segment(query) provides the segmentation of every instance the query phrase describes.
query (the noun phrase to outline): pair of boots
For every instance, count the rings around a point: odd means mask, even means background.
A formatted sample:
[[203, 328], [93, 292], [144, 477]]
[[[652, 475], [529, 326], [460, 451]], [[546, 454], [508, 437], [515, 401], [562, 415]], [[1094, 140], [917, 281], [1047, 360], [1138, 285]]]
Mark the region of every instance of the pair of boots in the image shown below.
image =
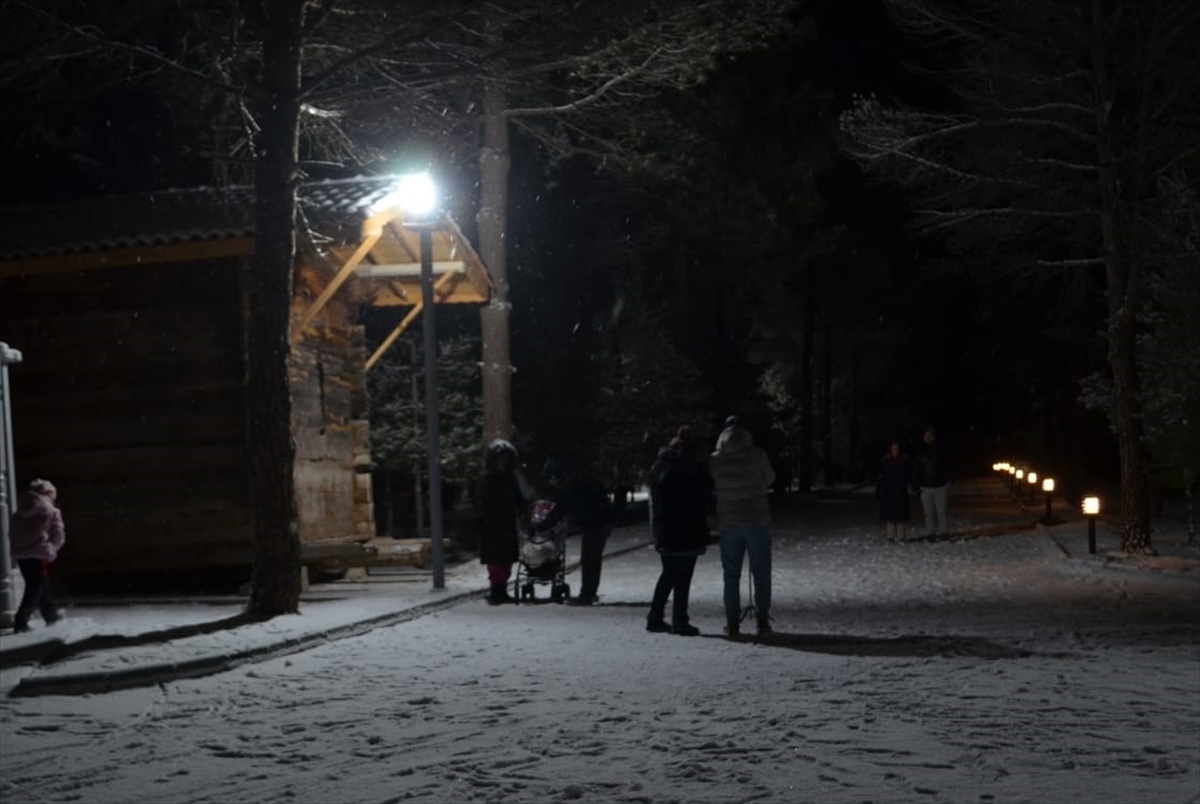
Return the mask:
[[[14, 633], [26, 633], [32, 630], [29, 624], [31, 614], [18, 611], [15, 616], [13, 626]], [[47, 626], [51, 626], [61, 620], [63, 616], [62, 610], [57, 608], [42, 612], [43, 620]]]
[[499, 605], [513, 602], [513, 598], [508, 593], [506, 583], [494, 583], [490, 585], [490, 590], [487, 601], [490, 605]]

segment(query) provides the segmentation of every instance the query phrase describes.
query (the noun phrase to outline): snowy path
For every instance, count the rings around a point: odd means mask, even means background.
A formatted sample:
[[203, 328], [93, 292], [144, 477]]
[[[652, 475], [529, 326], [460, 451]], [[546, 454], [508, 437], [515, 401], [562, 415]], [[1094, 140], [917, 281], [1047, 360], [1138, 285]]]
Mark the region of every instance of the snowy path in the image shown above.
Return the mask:
[[600, 606], [580, 610], [551, 604], [492, 608], [475, 599], [412, 621], [210, 678], [99, 696], [7, 699], [0, 703], [1, 798], [34, 802], [526, 802], [545, 801], [776, 802], [1200, 802], [1200, 599], [1195, 578], [1097, 571], [1064, 560], [1044, 536], [1029, 534], [945, 544], [889, 545], [875, 533], [861, 504], [808, 527], [815, 536], [782, 533], [775, 550], [775, 638], [765, 644], [721, 640], [720, 567], [714, 551], [703, 558], [694, 584], [693, 619], [707, 635], [691, 639], [644, 632], [645, 605], [657, 571], [656, 555], [646, 549], [607, 562]]

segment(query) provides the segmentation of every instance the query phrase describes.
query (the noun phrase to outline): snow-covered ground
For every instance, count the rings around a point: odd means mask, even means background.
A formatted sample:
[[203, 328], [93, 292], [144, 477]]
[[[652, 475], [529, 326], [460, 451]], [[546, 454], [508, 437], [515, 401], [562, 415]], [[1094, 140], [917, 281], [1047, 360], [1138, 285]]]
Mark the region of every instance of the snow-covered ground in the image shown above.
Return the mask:
[[[657, 802], [1200, 802], [1200, 577], [1193, 573], [1129, 571], [1068, 559], [1043, 530], [946, 543], [888, 544], [879, 531], [870, 499], [831, 500], [794, 512], [777, 525], [774, 552], [774, 638], [734, 642], [721, 638], [721, 577], [715, 549], [701, 559], [693, 586], [692, 618], [704, 635], [692, 638], [646, 633], [643, 623], [659, 564], [655, 552], [644, 548], [606, 561], [599, 607], [577, 608], [549, 604], [489, 607], [478, 597], [391, 626], [206, 678], [97, 695], [6, 698], [0, 701], [0, 799], [27, 802], [540, 802], [544, 801]], [[954, 529], [967, 531], [986, 523], [957, 518]]]

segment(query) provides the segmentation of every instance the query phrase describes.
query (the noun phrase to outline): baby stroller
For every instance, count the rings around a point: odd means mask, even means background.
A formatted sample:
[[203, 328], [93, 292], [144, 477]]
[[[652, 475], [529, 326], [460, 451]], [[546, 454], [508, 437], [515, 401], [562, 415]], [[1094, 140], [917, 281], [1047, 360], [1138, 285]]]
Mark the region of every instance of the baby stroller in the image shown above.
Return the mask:
[[566, 602], [570, 595], [570, 587], [565, 581], [565, 550], [567, 527], [565, 519], [558, 522], [550, 529], [539, 532], [534, 527], [547, 519], [555, 504], [547, 500], [537, 500], [529, 506], [529, 525], [523, 532], [520, 545], [520, 553], [514, 580], [514, 601], [518, 603], [528, 600], [536, 600], [536, 586], [550, 585], [550, 601], [558, 603]]

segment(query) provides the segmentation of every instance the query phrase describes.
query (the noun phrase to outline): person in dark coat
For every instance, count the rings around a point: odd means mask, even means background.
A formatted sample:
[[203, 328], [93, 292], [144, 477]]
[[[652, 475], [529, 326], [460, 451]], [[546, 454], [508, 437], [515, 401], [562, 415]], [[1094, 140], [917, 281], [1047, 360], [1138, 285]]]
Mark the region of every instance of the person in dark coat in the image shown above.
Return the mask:
[[604, 485], [592, 474], [579, 472], [569, 477], [561, 461], [549, 459], [543, 469], [543, 478], [546, 484], [545, 498], [556, 503], [549, 515], [536, 527], [540, 531], [549, 530], [566, 517], [581, 532], [580, 560], [581, 585], [577, 596], [566, 601], [568, 605], [594, 605], [598, 600], [598, 591], [601, 575], [604, 548], [611, 531], [613, 508]]
[[492, 606], [513, 601], [507, 590], [507, 584], [519, 555], [518, 522], [524, 512], [526, 501], [522, 495], [516, 474], [517, 452], [513, 444], [498, 438], [489, 445], [485, 459], [485, 472], [480, 482], [480, 497], [482, 512], [480, 540], [480, 562], [486, 565], [490, 587], [488, 601]]
[[948, 507], [948, 489], [951, 484], [951, 470], [949, 458], [937, 441], [937, 435], [933, 426], [927, 426], [923, 434], [923, 443], [916, 452], [913, 462], [913, 485], [918, 489], [925, 516], [927, 536], [947, 536], [949, 532]]
[[[709, 541], [707, 514], [713, 494], [713, 481], [708, 470], [698, 459], [695, 440], [689, 427], [684, 425], [666, 448], [662, 449], [650, 471], [649, 480], [653, 537], [662, 565], [647, 620], [647, 631], [668, 632], [685, 636], [699, 635], [699, 630], [690, 623], [688, 615], [690, 588], [697, 558], [705, 552]], [[668, 596], [673, 596], [672, 620], [669, 626], [664, 619]]]
[[903, 451], [899, 441], [893, 440], [881, 461], [877, 480], [876, 491], [880, 509], [880, 520], [886, 524], [887, 538], [891, 541], [903, 541], [906, 536], [907, 523], [911, 520], [911, 513], [909, 492], [911, 473], [909, 457]]
[[16, 509], [10, 520], [10, 554], [17, 564], [25, 584], [24, 592], [14, 618], [14, 632], [30, 631], [29, 620], [34, 610], [38, 610], [47, 626], [52, 625], [62, 618], [62, 613], [55, 605], [51, 597], [48, 580], [49, 567], [65, 544], [65, 526], [60, 509], [56, 506], [57, 490], [49, 480], [36, 479], [18, 499]]

